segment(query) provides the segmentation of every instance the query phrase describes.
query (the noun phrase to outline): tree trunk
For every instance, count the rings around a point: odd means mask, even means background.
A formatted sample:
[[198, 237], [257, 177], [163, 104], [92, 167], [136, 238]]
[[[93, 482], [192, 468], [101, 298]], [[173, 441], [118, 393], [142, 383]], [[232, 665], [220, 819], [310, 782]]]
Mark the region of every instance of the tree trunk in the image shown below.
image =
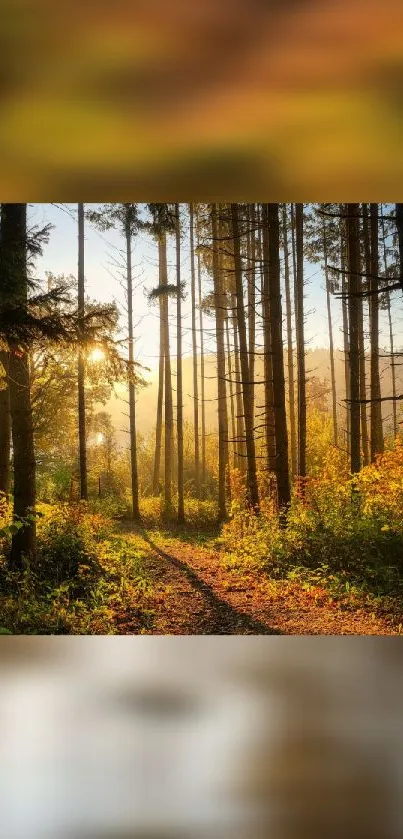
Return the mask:
[[[394, 350], [394, 343], [393, 326], [391, 310], [391, 292], [386, 292], [386, 301], [388, 317], [390, 344], [391, 366], [392, 388], [393, 401], [392, 405], [393, 417], [393, 431], [395, 439], [398, 433], [397, 408], [397, 404], [396, 397], [397, 393], [396, 388], [396, 376]], [[388, 272], [388, 266], [386, 244], [386, 236], [384, 220], [382, 217], [383, 258], [384, 266], [384, 275], [387, 276]]]
[[298, 474], [300, 478], [305, 478], [306, 474], [306, 383], [304, 329], [304, 282], [303, 259], [303, 204], [297, 203], [295, 207], [295, 249], [296, 257], [295, 288], [296, 334], [298, 378]]
[[227, 348], [228, 370], [230, 401], [231, 427], [233, 462], [233, 467], [237, 469], [236, 440], [236, 431], [235, 406], [232, 373], [232, 367], [231, 350], [229, 328], [229, 317], [227, 313], [225, 320], [226, 336]]
[[287, 340], [287, 356], [288, 378], [289, 409], [290, 425], [291, 459], [291, 466], [292, 476], [295, 476], [297, 472], [297, 448], [295, 418], [295, 396], [294, 373], [293, 345], [292, 318], [290, 283], [289, 258], [288, 245], [287, 220], [287, 213], [286, 204], [283, 204], [283, 214], [282, 218], [283, 224], [284, 258], [285, 280], [286, 304]]
[[285, 395], [285, 384], [282, 327], [282, 309], [281, 300], [279, 240], [279, 204], [272, 203], [267, 205], [269, 249], [268, 255], [269, 269], [270, 319], [273, 375], [274, 416], [275, 428], [276, 464], [278, 503], [281, 511], [290, 504], [290, 487], [288, 457], [288, 440]]
[[[14, 520], [25, 519], [30, 513], [35, 511], [36, 493], [36, 471], [30, 389], [30, 379], [28, 349], [16, 342], [10, 342], [9, 367], [9, 392], [12, 432], [14, 471]], [[26, 309], [28, 300], [27, 265], [26, 241], [27, 237], [27, 204], [3, 204], [1, 223], [1, 297], [11, 304]], [[34, 557], [36, 549], [36, 526], [34, 520], [28, 522], [13, 535], [10, 558], [10, 568], [19, 571], [23, 569], [23, 557]]]
[[4, 494], [8, 500], [10, 489], [10, 456], [11, 434], [10, 400], [9, 381], [9, 353], [6, 351], [0, 351], [0, 363], [2, 366], [5, 374], [1, 381], [2, 388], [0, 391], [0, 492]]
[[205, 412], [205, 383], [204, 360], [204, 345], [203, 322], [202, 296], [201, 264], [199, 251], [197, 255], [198, 263], [198, 286], [199, 308], [200, 347], [200, 382], [201, 404], [201, 483], [204, 488], [206, 478], [206, 435]]
[[212, 203], [211, 208], [212, 238], [213, 242], [213, 272], [217, 354], [217, 377], [218, 399], [218, 492], [219, 521], [224, 521], [227, 515], [226, 502], [226, 469], [228, 432], [227, 423], [226, 396], [226, 374], [224, 338], [224, 312], [225, 302], [222, 287], [222, 279], [220, 270], [217, 216], [217, 205]]
[[274, 412], [273, 369], [273, 361], [271, 339], [271, 328], [269, 268], [269, 262], [268, 258], [269, 246], [267, 204], [261, 205], [262, 253], [262, 302], [264, 369], [264, 417], [266, 460], [267, 468], [270, 473], [276, 473], [275, 423]]
[[[78, 410], [79, 432], [79, 460], [80, 482], [80, 495], [82, 500], [88, 500], [87, 458], [86, 435], [85, 379], [85, 358], [83, 349], [80, 347], [78, 357]], [[80, 339], [82, 338], [83, 332], [83, 322], [85, 311], [85, 291], [84, 268], [84, 204], [79, 202], [78, 207], [78, 310]]]
[[347, 225], [349, 294], [348, 298], [349, 320], [349, 338], [350, 398], [351, 453], [350, 460], [352, 474], [360, 471], [361, 462], [360, 451], [360, 376], [359, 353], [359, 310], [357, 293], [359, 293], [359, 233], [358, 222], [359, 204], [346, 204], [346, 221]]
[[336, 384], [335, 371], [334, 350], [331, 305], [328, 269], [327, 249], [326, 230], [326, 225], [323, 221], [323, 244], [324, 258], [325, 276], [326, 290], [327, 310], [330, 360], [332, 403], [333, 433], [333, 442], [334, 446], [338, 445], [337, 410], [337, 401]]
[[351, 446], [350, 409], [350, 389], [349, 366], [349, 337], [348, 314], [348, 307], [346, 293], [347, 291], [346, 276], [345, 240], [343, 234], [342, 228], [340, 228], [340, 244], [341, 266], [341, 274], [342, 282], [341, 286], [342, 296], [342, 311], [343, 333], [343, 344], [344, 364], [345, 386], [346, 410], [346, 443], [347, 455], [350, 456]]
[[256, 337], [255, 309], [256, 303], [256, 292], [255, 280], [256, 260], [255, 231], [256, 225], [256, 208], [254, 203], [249, 205], [249, 217], [248, 215], [249, 229], [248, 245], [249, 253], [248, 290], [248, 330], [249, 364], [250, 378], [252, 385], [252, 414], [254, 418], [255, 391], [255, 359]]
[[376, 455], [383, 452], [384, 448], [383, 431], [382, 423], [381, 392], [379, 365], [379, 308], [378, 285], [379, 262], [378, 251], [378, 207], [377, 203], [370, 203], [370, 212], [371, 248], [370, 314], [371, 354], [371, 411], [370, 415], [371, 433], [371, 461], [375, 460]]
[[245, 438], [247, 458], [247, 484], [249, 500], [252, 507], [258, 511], [259, 505], [259, 499], [256, 469], [253, 412], [253, 390], [250, 378], [246, 332], [245, 307], [244, 306], [240, 249], [240, 238], [238, 212], [238, 205], [234, 202], [231, 206], [232, 229], [234, 244], [234, 261], [236, 292], [236, 302], [239, 339], [242, 388], [245, 428]]
[[398, 203], [395, 205], [396, 213], [396, 224], [398, 237], [399, 253], [399, 265], [400, 269], [399, 273], [401, 286], [403, 292], [403, 203]]
[[[167, 514], [171, 513], [172, 505], [172, 482], [173, 416], [172, 383], [170, 348], [169, 321], [169, 302], [167, 294], [163, 294], [162, 300], [164, 340], [165, 402], [165, 444], [164, 449], [165, 459], [164, 482], [164, 509]], [[162, 251], [163, 283], [164, 287], [168, 285], [167, 257], [166, 242], [166, 233], [162, 233]]]
[[[177, 439], [178, 461], [178, 523], [183, 524], [185, 520], [184, 503], [184, 478], [183, 435], [183, 388], [182, 365], [182, 326], [181, 303], [182, 298], [181, 279], [180, 246], [180, 223], [179, 204], [175, 204], [176, 233], [176, 264], [177, 286]], [[191, 208], [191, 252], [193, 256], [193, 212]], [[193, 264], [192, 313], [192, 332], [193, 330], [194, 288], [194, 266]], [[195, 430], [195, 444], [197, 438], [197, 453], [198, 451], [198, 435]]]
[[195, 489], [196, 497], [200, 498], [200, 476], [199, 433], [199, 413], [198, 390], [197, 340], [196, 339], [196, 298], [195, 275], [194, 244], [194, 220], [193, 205], [189, 204], [190, 224], [190, 253], [191, 275], [191, 311], [192, 333], [193, 378], [193, 393], [194, 415], [194, 440], [195, 462]]
[[130, 438], [131, 476], [132, 498], [132, 516], [133, 520], [140, 520], [138, 480], [137, 455], [136, 416], [135, 372], [134, 365], [134, 339], [133, 316], [133, 293], [132, 270], [131, 247], [131, 234], [129, 210], [127, 210], [127, 216], [125, 226], [126, 248], [127, 290], [128, 314], [129, 352], [129, 404]]
[[[160, 294], [159, 301], [159, 325], [160, 329], [159, 362], [158, 387], [156, 424], [156, 438], [154, 464], [153, 479], [153, 495], [159, 495], [161, 491], [160, 476], [160, 469], [162, 442], [162, 425], [163, 403], [164, 377], [164, 337], [163, 304], [162, 297]], [[159, 287], [163, 286], [163, 267], [162, 263], [163, 259], [161, 234], [158, 239], [159, 265]]]
[[236, 310], [236, 297], [235, 292], [231, 292], [231, 303], [233, 330], [234, 348], [234, 359], [235, 381], [236, 391], [235, 389], [236, 409], [236, 442], [235, 446], [236, 460], [236, 466], [243, 474], [245, 471], [246, 460], [245, 451], [245, 440], [244, 417], [242, 394], [241, 375], [239, 351], [238, 324]]

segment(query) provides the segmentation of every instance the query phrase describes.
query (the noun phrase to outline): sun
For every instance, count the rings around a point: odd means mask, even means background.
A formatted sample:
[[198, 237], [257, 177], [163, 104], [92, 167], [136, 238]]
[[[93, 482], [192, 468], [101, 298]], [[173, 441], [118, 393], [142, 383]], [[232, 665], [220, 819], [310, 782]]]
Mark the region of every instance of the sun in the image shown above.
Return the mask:
[[96, 362], [100, 362], [104, 360], [105, 358], [105, 354], [104, 352], [101, 348], [97, 347], [92, 350], [90, 357], [91, 361]]

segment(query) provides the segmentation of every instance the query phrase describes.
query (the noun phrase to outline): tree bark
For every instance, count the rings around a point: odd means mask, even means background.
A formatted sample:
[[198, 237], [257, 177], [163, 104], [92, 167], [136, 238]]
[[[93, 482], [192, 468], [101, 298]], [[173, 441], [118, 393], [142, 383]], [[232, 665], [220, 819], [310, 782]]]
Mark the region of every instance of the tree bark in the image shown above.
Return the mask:
[[[14, 501], [14, 520], [26, 519], [28, 515], [35, 512], [36, 492], [36, 468], [34, 446], [30, 386], [29, 358], [27, 346], [14, 342], [10, 342], [9, 367], [9, 392], [13, 449], [14, 483], [13, 491]], [[1, 296], [10, 304], [26, 310], [28, 301], [27, 262], [27, 204], [3, 204], [1, 222]], [[36, 528], [35, 519], [28, 522], [13, 535], [10, 557], [10, 569], [21, 571], [24, 565], [24, 557], [34, 557], [36, 549]]]
[[359, 290], [359, 235], [358, 222], [359, 204], [346, 204], [346, 223], [347, 227], [349, 294], [348, 300], [349, 320], [349, 362], [350, 384], [350, 413], [351, 443], [350, 466], [352, 474], [360, 471], [361, 463], [360, 440], [360, 377], [359, 354], [359, 310], [357, 294]]
[[226, 374], [224, 336], [224, 315], [225, 303], [222, 286], [222, 279], [220, 270], [217, 216], [217, 204], [211, 204], [211, 217], [213, 248], [213, 273], [216, 333], [217, 357], [218, 432], [218, 515], [220, 522], [227, 518], [226, 500], [226, 469], [228, 432], [226, 402]]
[[370, 203], [370, 210], [371, 251], [370, 312], [371, 358], [371, 391], [370, 395], [371, 401], [370, 419], [371, 433], [371, 462], [375, 460], [377, 454], [382, 453], [384, 448], [381, 401], [381, 391], [379, 365], [379, 307], [378, 284], [379, 263], [378, 248], [378, 207], [377, 203]]
[[343, 344], [344, 366], [346, 409], [346, 447], [348, 456], [350, 456], [351, 446], [350, 411], [350, 389], [349, 366], [349, 337], [348, 314], [348, 308], [346, 292], [347, 291], [346, 276], [345, 239], [343, 233], [342, 227], [340, 227], [340, 247], [341, 269], [341, 282], [342, 300]]
[[[82, 500], [88, 500], [87, 455], [86, 430], [85, 382], [85, 358], [83, 348], [80, 347], [78, 357], [78, 409], [79, 431], [79, 460], [80, 482], [80, 496]], [[80, 340], [83, 336], [83, 328], [85, 309], [85, 290], [84, 267], [84, 204], [79, 202], [78, 207], [78, 309]]]
[[243, 404], [245, 425], [245, 439], [247, 458], [247, 487], [250, 504], [256, 511], [259, 507], [259, 497], [256, 470], [253, 412], [253, 391], [249, 371], [245, 313], [243, 294], [241, 258], [240, 253], [240, 237], [238, 211], [238, 205], [234, 202], [231, 206], [232, 229], [234, 244], [234, 261], [236, 292], [236, 304], [239, 338]]
[[338, 445], [337, 410], [337, 396], [336, 389], [335, 366], [334, 353], [333, 330], [332, 324], [331, 301], [328, 271], [327, 245], [326, 234], [326, 223], [323, 221], [323, 242], [324, 260], [325, 274], [326, 292], [327, 310], [330, 362], [331, 381], [332, 403], [333, 435], [333, 442], [334, 446]]
[[[160, 294], [159, 299], [159, 362], [158, 387], [156, 425], [156, 437], [153, 478], [153, 495], [159, 495], [161, 491], [160, 476], [161, 451], [162, 447], [162, 426], [163, 404], [164, 378], [164, 337], [163, 304], [162, 297]], [[159, 235], [158, 240], [159, 266], [159, 287], [163, 286], [163, 267], [162, 263], [163, 257], [161, 235]]]
[[[180, 236], [180, 223], [179, 204], [175, 204], [176, 236], [176, 265], [177, 287], [177, 438], [178, 460], [178, 523], [183, 524], [185, 520], [184, 501], [184, 468], [183, 445], [183, 388], [182, 365], [182, 318], [181, 309], [182, 291], [181, 287]], [[194, 304], [194, 265], [193, 263], [192, 280], [192, 331], [195, 331], [193, 314]], [[194, 260], [193, 247], [193, 211], [191, 204], [191, 252]], [[195, 445], [197, 440], [197, 452], [198, 450], [198, 431], [195, 430]], [[198, 465], [197, 467], [197, 477], [198, 475]]]
[[189, 204], [190, 224], [190, 253], [191, 275], [191, 312], [192, 334], [193, 381], [194, 428], [195, 479], [195, 489], [196, 497], [200, 498], [200, 465], [199, 442], [199, 413], [198, 380], [197, 348], [196, 331], [196, 298], [195, 275], [194, 242], [194, 218], [193, 205]]
[[[391, 293], [386, 291], [386, 301], [388, 317], [390, 344], [391, 367], [392, 387], [392, 392], [393, 400], [392, 404], [393, 418], [393, 430], [395, 439], [398, 433], [397, 409], [396, 394], [397, 396], [396, 385], [396, 376], [394, 350], [394, 344], [393, 325], [391, 309]], [[382, 217], [383, 258], [384, 268], [384, 275], [387, 276], [388, 272], [388, 265], [386, 243], [386, 236], [384, 220]]]
[[205, 381], [204, 358], [204, 344], [203, 321], [202, 296], [201, 262], [199, 251], [197, 255], [198, 265], [198, 286], [199, 308], [200, 349], [200, 384], [201, 406], [201, 479], [202, 487], [204, 487], [206, 479], [206, 435], [205, 412]]
[[306, 382], [305, 359], [304, 326], [304, 280], [303, 257], [303, 204], [297, 203], [295, 207], [295, 251], [296, 257], [295, 290], [296, 332], [298, 383], [298, 474], [300, 478], [305, 478], [306, 474]]
[[[164, 341], [164, 365], [165, 379], [164, 383], [165, 397], [165, 441], [164, 452], [165, 458], [164, 481], [164, 507], [165, 513], [170, 514], [172, 507], [172, 483], [173, 415], [172, 384], [170, 349], [169, 318], [169, 303], [167, 294], [163, 292], [162, 302]], [[162, 253], [163, 285], [167, 287], [168, 283], [166, 239], [166, 232], [162, 233]]]
[[11, 435], [10, 399], [9, 380], [9, 353], [6, 351], [0, 351], [0, 364], [2, 365], [5, 375], [1, 382], [3, 389], [0, 390], [0, 491], [8, 500], [10, 489], [10, 457]]
[[135, 375], [134, 360], [134, 338], [133, 315], [133, 292], [132, 269], [131, 246], [131, 233], [129, 209], [127, 207], [127, 215], [125, 225], [126, 251], [127, 289], [128, 315], [129, 351], [129, 404], [130, 438], [131, 476], [132, 500], [132, 516], [133, 520], [140, 520], [137, 456], [136, 413]]
[[235, 408], [234, 393], [232, 375], [232, 367], [231, 350], [229, 328], [229, 316], [227, 313], [225, 320], [227, 350], [228, 370], [230, 406], [231, 424], [232, 447], [233, 459], [233, 467], [237, 469], [236, 440], [236, 429]]
[[269, 282], [271, 339], [273, 374], [274, 415], [276, 452], [276, 467], [278, 502], [281, 511], [290, 504], [290, 486], [288, 456], [288, 440], [285, 393], [284, 359], [282, 329], [282, 313], [280, 275], [280, 260], [279, 249], [280, 245], [279, 228], [279, 204], [272, 203], [267, 205], [269, 249], [268, 257], [269, 263]]
[[283, 229], [284, 256], [286, 304], [287, 340], [287, 356], [288, 378], [289, 411], [290, 423], [291, 461], [291, 468], [292, 476], [295, 476], [297, 472], [297, 446], [295, 416], [295, 395], [294, 372], [293, 343], [292, 316], [290, 285], [289, 255], [288, 248], [287, 217], [287, 213], [286, 204], [283, 204], [283, 213], [282, 217]]
[[269, 244], [268, 227], [267, 204], [261, 205], [262, 253], [262, 302], [264, 369], [264, 417], [266, 460], [267, 468], [270, 473], [276, 473], [276, 455], [273, 380], [273, 362], [271, 338], [271, 328], [269, 266]]

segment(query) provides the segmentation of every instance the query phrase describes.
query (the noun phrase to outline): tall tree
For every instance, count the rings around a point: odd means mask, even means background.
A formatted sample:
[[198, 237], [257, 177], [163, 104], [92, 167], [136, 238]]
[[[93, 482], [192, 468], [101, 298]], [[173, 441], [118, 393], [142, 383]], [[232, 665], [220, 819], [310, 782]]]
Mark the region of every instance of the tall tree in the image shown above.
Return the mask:
[[351, 473], [359, 472], [361, 464], [360, 443], [360, 377], [359, 354], [359, 307], [358, 302], [360, 290], [359, 273], [359, 230], [358, 226], [359, 204], [355, 203], [345, 205], [347, 233], [348, 257], [348, 299], [349, 321], [350, 411], [351, 446], [350, 459]]
[[164, 444], [164, 508], [166, 513], [170, 513], [172, 506], [172, 473], [173, 451], [173, 414], [172, 381], [170, 347], [169, 312], [169, 302], [167, 256], [167, 237], [166, 230], [163, 230], [161, 237], [162, 275], [163, 282], [162, 291], [162, 302], [164, 361], [164, 384], [165, 398], [164, 423], [165, 427]]
[[255, 275], [256, 269], [256, 206], [254, 203], [249, 205], [249, 212], [248, 216], [249, 226], [249, 260], [248, 283], [248, 331], [249, 363], [250, 377], [252, 385], [252, 408], [254, 417], [255, 391], [255, 362], [256, 340], [256, 318], [255, 314], [256, 300], [256, 279]]
[[214, 304], [215, 312], [217, 357], [218, 436], [218, 493], [219, 521], [225, 520], [227, 515], [226, 500], [226, 472], [228, 437], [228, 427], [226, 403], [226, 374], [224, 332], [224, 317], [225, 303], [219, 257], [218, 225], [217, 216], [217, 204], [211, 204], [211, 220], [213, 255]]
[[[160, 472], [162, 441], [163, 398], [164, 390], [164, 328], [163, 313], [162, 309], [163, 305], [162, 295], [158, 297], [159, 313], [159, 352], [158, 385], [157, 408], [156, 420], [155, 447], [153, 477], [153, 495], [159, 495], [161, 490], [160, 479]], [[159, 290], [163, 285], [162, 249], [161, 244], [161, 233], [158, 237], [159, 271]]]
[[198, 380], [197, 348], [196, 329], [196, 294], [195, 271], [194, 221], [194, 215], [193, 204], [189, 204], [190, 228], [190, 253], [191, 275], [191, 312], [192, 334], [193, 385], [194, 432], [195, 473], [195, 487], [196, 497], [200, 498], [200, 466], [199, 443], [199, 413]]
[[326, 291], [327, 313], [328, 324], [329, 344], [331, 380], [332, 404], [333, 436], [333, 442], [336, 447], [338, 444], [337, 411], [337, 402], [336, 383], [335, 370], [334, 347], [331, 305], [330, 282], [328, 266], [327, 240], [326, 233], [326, 222], [323, 220], [323, 247], [324, 259], [325, 277]]
[[[396, 364], [395, 360], [394, 341], [393, 325], [391, 307], [391, 292], [387, 291], [385, 294], [388, 317], [390, 348], [392, 391], [393, 400], [392, 404], [393, 420], [393, 429], [394, 437], [396, 437], [398, 433], [397, 408], [397, 403], [396, 398], [397, 394], [396, 385]], [[386, 242], [386, 234], [385, 223], [382, 210], [381, 211], [382, 219], [381, 223], [382, 227], [383, 259], [384, 276], [388, 277], [388, 260]]]
[[0, 490], [8, 499], [10, 488], [10, 456], [11, 434], [10, 398], [9, 383], [9, 351], [6, 349], [0, 351], [0, 454]]
[[276, 456], [275, 431], [273, 377], [272, 332], [271, 328], [269, 261], [268, 257], [269, 251], [269, 229], [267, 209], [267, 204], [261, 204], [261, 223], [262, 237], [261, 242], [262, 264], [262, 287], [261, 291], [262, 303], [264, 376], [264, 418], [266, 461], [268, 472], [276, 473]]
[[295, 416], [295, 395], [294, 372], [293, 341], [292, 316], [291, 302], [290, 281], [289, 253], [288, 246], [287, 217], [287, 205], [283, 203], [282, 217], [283, 237], [285, 282], [286, 304], [287, 342], [288, 391], [289, 403], [290, 431], [291, 453], [291, 466], [292, 476], [295, 476], [297, 472], [297, 446]]
[[130, 439], [131, 478], [132, 500], [132, 516], [134, 520], [140, 520], [138, 474], [137, 455], [136, 410], [135, 374], [134, 357], [134, 336], [133, 313], [133, 289], [132, 266], [132, 233], [133, 225], [136, 221], [137, 215], [136, 205], [126, 204], [125, 209], [126, 266], [127, 284], [128, 326], [129, 348], [129, 405]]
[[[180, 215], [179, 204], [175, 204], [176, 259], [177, 299], [177, 436], [178, 458], [178, 522], [183, 523], [185, 519], [184, 502], [184, 467], [183, 444], [183, 387], [182, 364], [182, 322], [181, 303], [182, 299], [181, 276], [180, 220]], [[192, 308], [194, 307], [194, 263], [193, 266], [193, 275]], [[191, 214], [191, 228], [193, 237], [193, 208]], [[192, 241], [191, 248], [193, 254], [194, 247]]]
[[370, 212], [371, 247], [370, 316], [371, 354], [371, 411], [370, 415], [371, 437], [371, 460], [374, 461], [376, 455], [383, 452], [384, 447], [382, 421], [380, 376], [379, 367], [379, 297], [378, 280], [379, 266], [378, 243], [378, 207], [377, 203], [370, 203]]
[[249, 499], [252, 507], [257, 510], [259, 506], [259, 498], [256, 469], [253, 411], [253, 390], [249, 372], [245, 311], [243, 292], [241, 254], [240, 256], [240, 235], [238, 205], [234, 202], [231, 206], [232, 231], [234, 243], [234, 262], [236, 293], [236, 307], [238, 324], [243, 403], [245, 426], [245, 439], [247, 459], [247, 485]]
[[[85, 397], [85, 358], [83, 349], [81, 345], [78, 355], [78, 407], [79, 429], [79, 460], [80, 482], [80, 491], [81, 499], [88, 500], [87, 455], [86, 426]], [[84, 253], [84, 204], [79, 202], [78, 207], [78, 305], [79, 327], [79, 337], [82, 341], [84, 327], [85, 305]]]
[[[10, 344], [9, 369], [9, 388], [13, 451], [14, 477], [13, 495], [14, 499], [14, 520], [26, 519], [35, 509], [36, 495], [36, 475], [30, 386], [28, 346], [25, 342], [13, 340]], [[27, 312], [28, 304], [27, 247], [27, 204], [2, 204], [1, 223], [1, 297], [12, 307], [17, 307], [21, 313]], [[23, 569], [23, 557], [34, 556], [36, 549], [36, 528], [34, 515], [32, 519], [28, 521], [13, 534], [10, 561], [11, 568], [18, 570]]]
[[279, 248], [280, 244], [279, 229], [279, 204], [267, 204], [267, 211], [269, 234], [269, 251], [268, 255], [269, 269], [270, 320], [273, 375], [274, 416], [276, 449], [276, 467], [278, 503], [281, 510], [290, 503], [290, 487], [288, 457], [288, 442], [285, 397], [284, 357], [283, 352], [281, 290], [280, 283], [280, 261]]
[[304, 338], [304, 287], [303, 244], [303, 204], [297, 203], [295, 207], [295, 296], [296, 330], [297, 361], [298, 377], [298, 474], [300, 478], [306, 477], [306, 424], [307, 420], [306, 399], [305, 343]]
[[349, 364], [349, 334], [348, 313], [347, 292], [346, 259], [346, 240], [345, 221], [342, 217], [340, 220], [340, 261], [341, 271], [342, 319], [344, 371], [345, 386], [346, 410], [346, 447], [348, 456], [350, 455], [351, 441], [350, 416], [350, 387]]
[[205, 410], [205, 374], [204, 351], [203, 313], [202, 300], [202, 289], [201, 262], [199, 249], [197, 249], [198, 277], [198, 295], [199, 317], [200, 343], [200, 384], [201, 406], [201, 483], [204, 488], [206, 477], [206, 433]]

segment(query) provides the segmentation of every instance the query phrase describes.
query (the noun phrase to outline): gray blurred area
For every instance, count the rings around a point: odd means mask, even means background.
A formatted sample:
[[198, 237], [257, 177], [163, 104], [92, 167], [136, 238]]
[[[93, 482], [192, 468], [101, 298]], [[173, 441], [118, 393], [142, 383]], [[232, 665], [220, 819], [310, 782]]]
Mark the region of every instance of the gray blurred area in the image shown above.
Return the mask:
[[6, 839], [192, 839], [207, 837], [243, 839], [397, 839], [403, 835], [401, 807], [403, 748], [401, 718], [402, 648], [396, 639], [288, 638], [246, 637], [3, 638], [0, 644], [0, 793], [1, 835]]

